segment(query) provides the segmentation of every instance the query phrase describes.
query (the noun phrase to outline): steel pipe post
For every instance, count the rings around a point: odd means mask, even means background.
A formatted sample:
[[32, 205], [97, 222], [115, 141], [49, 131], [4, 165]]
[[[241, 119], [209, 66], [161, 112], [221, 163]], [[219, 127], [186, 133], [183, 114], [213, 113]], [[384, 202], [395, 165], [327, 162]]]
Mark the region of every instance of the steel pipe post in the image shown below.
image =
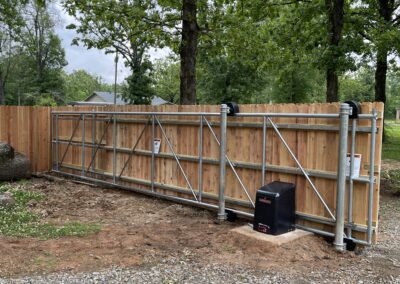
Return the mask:
[[203, 181], [203, 117], [201, 114], [200, 119], [199, 132], [198, 159], [199, 157], [198, 169], [198, 179], [199, 177], [198, 184], [198, 199], [200, 203], [202, 201]]
[[344, 237], [344, 209], [345, 197], [346, 175], [346, 158], [347, 154], [348, 132], [348, 128], [349, 116], [351, 108], [348, 104], [341, 104], [339, 113], [340, 119], [339, 143], [338, 160], [337, 186], [336, 201], [336, 213], [335, 236], [334, 245], [336, 250], [341, 251], [345, 250]]
[[113, 182], [115, 185], [116, 181], [116, 116], [114, 113], [113, 118], [113, 128], [112, 135], [113, 153], [112, 168], [113, 178]]
[[371, 124], [370, 149], [370, 159], [369, 180], [368, 203], [368, 218], [367, 225], [368, 229], [367, 236], [367, 240], [368, 244], [372, 244], [372, 237], [373, 233], [372, 229], [373, 207], [373, 201], [374, 189], [375, 179], [374, 175], [375, 169], [375, 157], [376, 135], [376, 129], [377, 113], [376, 109], [373, 109], [372, 112]]
[[54, 164], [54, 116], [51, 112], [51, 170], [53, 170], [55, 169]]
[[[94, 145], [96, 141], [95, 133], [96, 127], [96, 117], [95, 113], [93, 113], [92, 118], [91, 124], [92, 128], [92, 144]], [[96, 148], [92, 147], [92, 153], [91, 162], [92, 160], [94, 161], [95, 160], [95, 149]], [[92, 164], [92, 170], [94, 173], [95, 165], [95, 161]], [[93, 177], [93, 172], [92, 175]]]
[[56, 158], [55, 156], [56, 164], [56, 170], [59, 170], [59, 155], [58, 151], [59, 145], [58, 126], [58, 114], [56, 114], [55, 129], [56, 142], [55, 149], [55, 154]]
[[82, 176], [85, 176], [85, 131], [85, 115], [82, 115], [82, 155], [81, 159], [82, 165]]
[[221, 105], [220, 126], [220, 167], [219, 188], [219, 192], [218, 215], [218, 220], [222, 221], [226, 219], [225, 208], [225, 188], [226, 166], [226, 154], [227, 122], [227, 117], [228, 109], [227, 105], [223, 104]]
[[266, 133], [267, 131], [266, 126], [267, 120], [265, 116], [263, 118], [263, 129], [262, 133], [263, 137], [262, 144], [262, 171], [261, 182], [261, 186], [264, 186], [265, 184], [265, 173], [266, 155]]
[[[348, 203], [348, 223], [353, 223], [353, 195], [354, 183], [353, 179], [354, 169], [354, 163], [356, 136], [356, 131], [357, 121], [358, 120], [354, 119], [352, 120], [351, 139], [350, 170], [349, 178], [349, 182]], [[348, 238], [352, 238], [352, 228], [348, 226], [347, 231], [347, 236]]]
[[152, 139], [151, 144], [151, 190], [153, 193], [154, 189], [155, 169], [155, 150], [154, 146], [155, 132], [155, 117], [156, 116], [152, 115], [152, 126], [151, 135]]

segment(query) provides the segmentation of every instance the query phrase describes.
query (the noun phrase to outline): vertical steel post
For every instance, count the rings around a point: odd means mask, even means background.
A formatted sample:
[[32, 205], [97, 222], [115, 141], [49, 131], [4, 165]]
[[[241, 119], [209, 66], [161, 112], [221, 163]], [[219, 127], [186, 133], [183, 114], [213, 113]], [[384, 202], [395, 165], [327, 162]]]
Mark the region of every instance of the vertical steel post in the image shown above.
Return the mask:
[[261, 186], [264, 186], [265, 184], [265, 176], [266, 158], [266, 121], [267, 120], [265, 116], [263, 118], [263, 129], [262, 136], [263, 134], [262, 147], [262, 173], [261, 182]]
[[82, 117], [82, 159], [82, 176], [85, 176], [85, 114], [83, 114]]
[[56, 170], [59, 171], [59, 158], [58, 147], [59, 149], [58, 142], [59, 138], [58, 131], [58, 114], [56, 114], [55, 130], [56, 134], [55, 132], [56, 139], [56, 143], [55, 147], [56, 147], [55, 151], [56, 153], [55, 152], [56, 160]]
[[[354, 182], [353, 182], [354, 164], [355, 147], [356, 139], [356, 134], [357, 120], [354, 118], [352, 121], [351, 141], [350, 164], [349, 182], [348, 203], [348, 223], [352, 225], [353, 207], [353, 194]], [[350, 225], [347, 229], [347, 237], [350, 238], [352, 237], [352, 229]]]
[[113, 152], [112, 168], [113, 182], [115, 185], [116, 181], [116, 116], [117, 115], [113, 114], [113, 129], [112, 134]]
[[153, 114], [152, 117], [152, 124], [151, 149], [152, 153], [151, 156], [151, 190], [154, 191], [155, 170], [155, 150], [154, 146], [155, 132], [155, 118]]
[[347, 104], [341, 104], [339, 113], [340, 119], [339, 143], [338, 160], [337, 186], [336, 201], [336, 214], [335, 237], [334, 244], [336, 250], [341, 251], [345, 250], [344, 239], [344, 205], [345, 197], [346, 175], [346, 157], [347, 153], [348, 133], [348, 126], [350, 110], [350, 106]]
[[197, 142], [199, 143], [198, 148], [199, 163], [198, 166], [198, 199], [200, 203], [202, 201], [203, 181], [203, 117], [204, 116], [200, 115], [199, 141]]
[[373, 109], [372, 112], [373, 118], [371, 118], [371, 129], [370, 154], [370, 158], [369, 181], [368, 204], [368, 211], [367, 234], [367, 240], [368, 244], [372, 244], [372, 233], [373, 233], [372, 229], [373, 207], [373, 203], [374, 187], [375, 179], [374, 175], [375, 169], [374, 163], [375, 165], [375, 157], [376, 135], [376, 127], [377, 113], [376, 109]]
[[227, 133], [226, 135], [227, 127], [227, 118], [228, 108], [226, 104], [222, 104], [220, 114], [220, 166], [219, 193], [218, 216], [218, 220], [222, 221], [226, 219], [225, 208], [225, 186], [226, 164], [226, 141]]
[[92, 152], [92, 159], [91, 157], [92, 163], [92, 177], [94, 176], [95, 166], [95, 154], [96, 156], [95, 147], [96, 142], [95, 135], [96, 117], [95, 113], [93, 113], [92, 118], [92, 148], [91, 146]]
[[52, 170], [56, 169], [54, 167], [54, 116], [52, 112], [51, 115], [51, 168]]

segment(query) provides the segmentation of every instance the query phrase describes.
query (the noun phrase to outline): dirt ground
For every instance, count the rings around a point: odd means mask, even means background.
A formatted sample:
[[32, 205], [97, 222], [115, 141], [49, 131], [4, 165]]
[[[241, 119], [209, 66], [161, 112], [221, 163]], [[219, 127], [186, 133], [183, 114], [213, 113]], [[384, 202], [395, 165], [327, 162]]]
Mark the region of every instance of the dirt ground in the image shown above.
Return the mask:
[[[391, 248], [390, 243], [399, 244], [400, 199], [384, 194], [381, 199], [382, 245], [360, 253], [348, 252], [342, 254], [335, 252], [330, 243], [317, 236], [313, 235], [280, 247], [269, 247], [262, 243], [242, 237], [229, 230], [244, 223], [232, 223], [216, 224], [214, 213], [124, 191], [92, 187], [65, 180], [53, 182], [43, 179], [33, 179], [23, 187], [27, 189], [42, 193], [46, 198], [31, 208], [43, 215], [45, 222], [62, 223], [73, 221], [101, 224], [102, 230], [97, 234], [84, 237], [68, 237], [52, 240], [41, 240], [30, 238], [20, 239], [0, 237], [0, 277], [13, 277], [54, 272], [63, 272], [96, 271], [113, 266], [127, 268], [136, 267], [141, 268], [155, 265], [170, 258], [190, 259], [197, 263], [222, 263], [279, 272], [294, 278], [306, 278], [317, 270], [333, 276], [343, 267], [353, 267], [359, 272], [365, 270], [365, 277], [371, 275], [377, 279], [394, 279], [400, 277], [400, 247]], [[393, 226], [397, 226], [397, 235], [393, 230]]]

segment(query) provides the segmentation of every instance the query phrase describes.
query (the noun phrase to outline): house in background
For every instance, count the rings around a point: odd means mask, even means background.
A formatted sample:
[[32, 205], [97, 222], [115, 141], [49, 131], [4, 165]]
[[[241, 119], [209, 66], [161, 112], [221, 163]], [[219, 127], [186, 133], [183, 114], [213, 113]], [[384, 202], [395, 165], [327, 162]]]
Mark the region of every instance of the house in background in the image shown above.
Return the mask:
[[[110, 92], [104, 92], [94, 91], [93, 94], [88, 97], [83, 101], [75, 101], [68, 104], [72, 105], [113, 105], [114, 103], [114, 93]], [[151, 105], [158, 105], [173, 104], [157, 96], [154, 96], [151, 101]], [[117, 105], [129, 105], [129, 103], [125, 102], [122, 98], [120, 93], [117, 93], [117, 97], [116, 102]]]

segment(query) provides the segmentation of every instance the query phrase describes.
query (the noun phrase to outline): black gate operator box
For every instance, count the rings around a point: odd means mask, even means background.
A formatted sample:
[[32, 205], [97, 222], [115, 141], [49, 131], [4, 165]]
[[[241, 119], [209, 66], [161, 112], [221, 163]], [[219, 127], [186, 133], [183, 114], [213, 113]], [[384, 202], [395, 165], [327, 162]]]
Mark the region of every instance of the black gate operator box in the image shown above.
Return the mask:
[[278, 235], [295, 230], [295, 185], [291, 183], [276, 181], [262, 187], [257, 191], [256, 196], [255, 212], [254, 217], [253, 229], [266, 234]]

